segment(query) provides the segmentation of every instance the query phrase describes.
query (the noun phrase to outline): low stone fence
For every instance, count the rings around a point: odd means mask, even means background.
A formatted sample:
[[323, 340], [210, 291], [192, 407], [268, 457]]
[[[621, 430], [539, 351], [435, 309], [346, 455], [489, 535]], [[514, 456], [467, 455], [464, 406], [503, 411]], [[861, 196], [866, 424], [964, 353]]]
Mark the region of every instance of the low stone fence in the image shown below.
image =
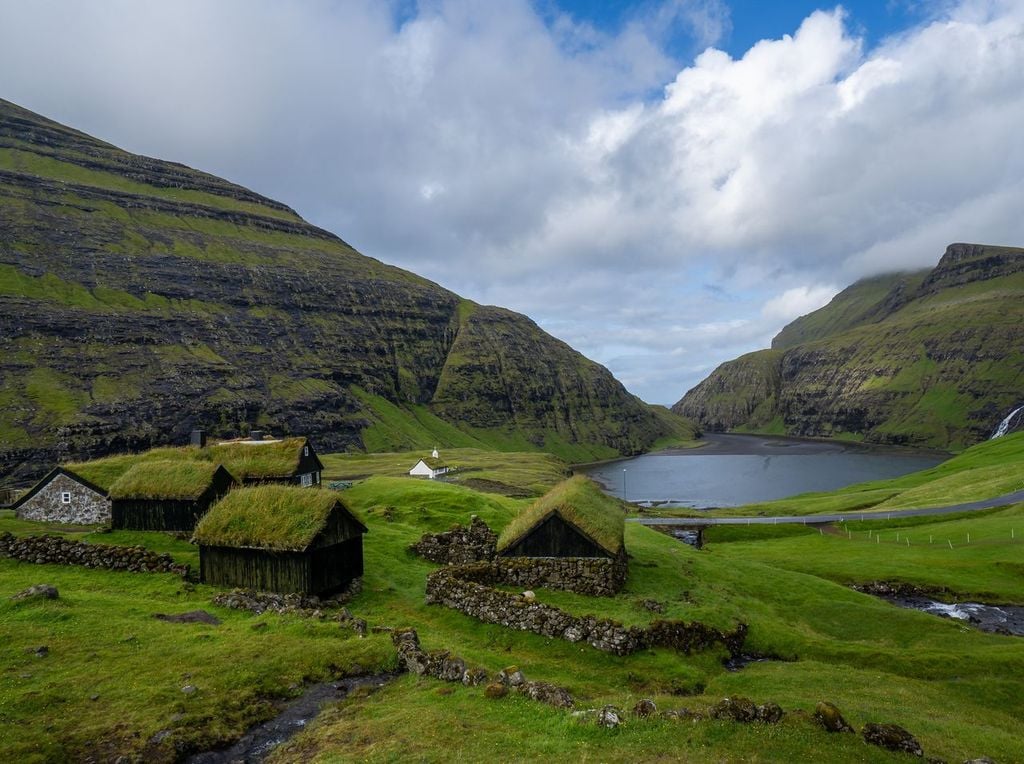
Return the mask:
[[487, 575], [481, 571], [487, 566], [475, 565], [442, 568], [429, 575], [426, 586], [426, 600], [428, 604], [439, 604], [459, 611], [485, 622], [573, 642], [586, 642], [597, 649], [618, 655], [626, 655], [654, 646], [665, 646], [688, 653], [721, 644], [734, 656], [741, 653], [747, 630], [746, 624], [740, 624], [732, 632], [724, 632], [699, 622], [655, 621], [647, 627], [626, 627], [619, 622], [590, 615], [577, 617], [553, 606], [534, 601], [522, 595], [500, 591], [477, 581]]
[[440, 564], [464, 564], [474, 562], [491, 560], [495, 557], [497, 536], [481, 519], [474, 515], [469, 527], [455, 526], [446, 532], [423, 535], [419, 541], [410, 546], [411, 551], [427, 560]]
[[189, 566], [175, 563], [169, 554], [154, 552], [140, 546], [122, 546], [103, 544], [92, 544], [74, 541], [59, 536], [47, 535], [17, 537], [8, 532], [0, 534], [0, 556], [38, 564], [54, 564], [77, 565], [94, 568], [135, 572], [175, 573], [184, 577], [189, 574]]
[[624, 559], [615, 560], [604, 558], [550, 558], [500, 557], [490, 562], [474, 563], [458, 566], [460, 578], [482, 584], [492, 585], [506, 585], [527, 588], [553, 588], [593, 596], [614, 596], [624, 585], [627, 575], [627, 565]]

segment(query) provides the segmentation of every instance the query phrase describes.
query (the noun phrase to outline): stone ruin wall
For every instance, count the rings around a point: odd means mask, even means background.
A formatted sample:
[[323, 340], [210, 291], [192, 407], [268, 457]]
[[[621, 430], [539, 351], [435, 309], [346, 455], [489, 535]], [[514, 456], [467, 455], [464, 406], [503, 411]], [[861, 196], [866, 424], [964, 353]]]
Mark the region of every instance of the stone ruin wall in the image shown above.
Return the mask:
[[600, 650], [618, 655], [627, 655], [650, 647], [663, 646], [689, 653], [721, 644], [733, 655], [740, 654], [748, 627], [741, 623], [732, 632], [724, 632], [699, 622], [655, 621], [646, 627], [626, 627], [615, 621], [590, 615], [574, 616], [553, 606], [540, 603], [524, 595], [502, 591], [473, 579], [480, 578], [480, 565], [442, 567], [427, 577], [426, 602], [454, 609], [484, 622], [573, 642], [585, 642]]
[[189, 574], [189, 566], [175, 563], [170, 554], [154, 552], [139, 546], [124, 546], [79, 542], [52, 535], [18, 537], [8, 532], [0, 535], [0, 556], [37, 564], [81, 565], [85, 567], [136, 572], [175, 573], [184, 577]]
[[497, 535], [480, 519], [474, 516], [469, 527], [456, 527], [444, 533], [426, 534], [409, 548], [416, 554], [438, 564], [460, 566], [460, 576], [477, 582], [492, 585], [507, 585], [528, 588], [553, 588], [593, 596], [614, 596], [625, 583], [628, 572], [628, 564], [624, 555], [617, 559], [572, 557], [558, 558], [496, 557]]
[[[16, 511], [18, 519], [81, 525], [103, 523], [111, 523], [111, 503], [109, 499], [95, 492], [63, 474], [59, 474]], [[61, 492], [71, 493], [71, 502], [66, 504], [61, 501]]]

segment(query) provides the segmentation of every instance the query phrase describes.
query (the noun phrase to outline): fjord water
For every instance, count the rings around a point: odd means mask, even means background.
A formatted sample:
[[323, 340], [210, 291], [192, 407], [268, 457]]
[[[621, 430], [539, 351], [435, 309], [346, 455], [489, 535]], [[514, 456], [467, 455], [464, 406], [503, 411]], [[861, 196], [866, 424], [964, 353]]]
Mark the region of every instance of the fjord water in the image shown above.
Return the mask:
[[737, 434], [706, 434], [706, 445], [697, 449], [669, 450], [587, 467], [582, 470], [601, 484], [608, 493], [637, 503], [654, 502], [697, 508], [725, 507], [772, 500], [806, 492], [832, 490], [856, 483], [899, 476], [934, 466], [949, 458], [945, 454], [836, 442]]

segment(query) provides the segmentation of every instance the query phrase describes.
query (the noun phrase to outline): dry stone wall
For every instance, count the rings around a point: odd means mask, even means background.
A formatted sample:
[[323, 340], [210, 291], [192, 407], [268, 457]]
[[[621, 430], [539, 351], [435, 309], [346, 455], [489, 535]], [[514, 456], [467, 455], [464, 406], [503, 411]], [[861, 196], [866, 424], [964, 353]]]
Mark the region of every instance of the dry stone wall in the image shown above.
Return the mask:
[[741, 653], [747, 630], [746, 624], [740, 624], [732, 632], [724, 632], [699, 622], [657, 621], [646, 627], [625, 627], [619, 622], [590, 615], [574, 616], [553, 606], [537, 602], [521, 595], [502, 591], [480, 582], [482, 565], [443, 567], [427, 577], [426, 598], [428, 604], [439, 604], [459, 611], [485, 622], [573, 642], [585, 642], [600, 650], [618, 655], [627, 655], [653, 646], [665, 646], [688, 653], [721, 644], [734, 656]]
[[469, 528], [456, 526], [446, 532], [435, 534], [424, 534], [419, 541], [411, 545], [410, 549], [420, 557], [439, 564], [462, 564], [495, 559], [497, 536], [479, 517], [473, 515]]
[[77, 542], [57, 536], [49, 535], [17, 537], [8, 532], [0, 535], [0, 556], [38, 564], [65, 564], [112, 570], [159, 573], [170, 572], [185, 576], [189, 574], [189, 566], [175, 563], [169, 554], [157, 553], [140, 546], [122, 546]]
[[[63, 474], [57, 474], [50, 482], [19, 507], [16, 514], [20, 519], [71, 524], [88, 524], [109, 523], [111, 519], [111, 502], [107, 497], [92, 490]], [[64, 503], [62, 494], [69, 494], [70, 502]]]
[[416, 554], [435, 563], [460, 566], [460, 577], [480, 583], [492, 585], [508, 585], [527, 588], [553, 588], [593, 596], [612, 596], [620, 590], [626, 581], [628, 566], [625, 556], [613, 560], [604, 558], [563, 557], [532, 558], [524, 557], [496, 557], [497, 536], [482, 520], [474, 516], [469, 527], [456, 527], [440, 534], [426, 534], [409, 548]]

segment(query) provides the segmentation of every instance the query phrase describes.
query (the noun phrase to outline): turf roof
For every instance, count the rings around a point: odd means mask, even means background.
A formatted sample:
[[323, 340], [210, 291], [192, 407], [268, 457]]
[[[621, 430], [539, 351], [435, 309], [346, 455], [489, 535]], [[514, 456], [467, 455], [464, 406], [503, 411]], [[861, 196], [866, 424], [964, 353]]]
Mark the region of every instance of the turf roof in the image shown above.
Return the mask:
[[85, 462], [67, 464], [65, 467], [85, 479], [106, 490], [110, 489], [116, 481], [136, 465], [154, 461], [194, 461], [221, 464], [237, 479], [279, 478], [293, 475], [298, 466], [303, 448], [308, 442], [304, 436], [271, 441], [255, 442], [233, 441], [200, 449], [192, 447], [161, 447], [139, 454], [121, 454]]
[[501, 551], [516, 544], [551, 515], [557, 513], [565, 520], [574, 525], [603, 549], [613, 556], [617, 556], [623, 549], [625, 514], [617, 500], [604, 494], [592, 480], [583, 476], [575, 476], [557, 485], [533, 504], [522, 511], [504, 528], [497, 542], [497, 550]]
[[326, 524], [332, 509], [339, 503], [343, 503], [337, 493], [329, 490], [280, 485], [262, 485], [232, 490], [204, 516], [197, 526], [192, 540], [196, 543], [211, 546], [245, 547], [283, 551], [302, 551], [309, 547]]
[[294, 437], [273, 441], [233, 441], [209, 446], [202, 450], [212, 461], [223, 463], [228, 470], [240, 480], [248, 478], [278, 478], [293, 475], [298, 467], [303, 448], [307, 443], [306, 437]]
[[111, 485], [109, 492], [111, 499], [156, 499], [189, 500], [198, 498], [209, 488], [220, 465], [212, 462], [187, 460], [157, 460], [138, 463], [127, 471]]
[[424, 457], [419, 460], [432, 470], [442, 469], [448, 466], [441, 459], [432, 457]]

